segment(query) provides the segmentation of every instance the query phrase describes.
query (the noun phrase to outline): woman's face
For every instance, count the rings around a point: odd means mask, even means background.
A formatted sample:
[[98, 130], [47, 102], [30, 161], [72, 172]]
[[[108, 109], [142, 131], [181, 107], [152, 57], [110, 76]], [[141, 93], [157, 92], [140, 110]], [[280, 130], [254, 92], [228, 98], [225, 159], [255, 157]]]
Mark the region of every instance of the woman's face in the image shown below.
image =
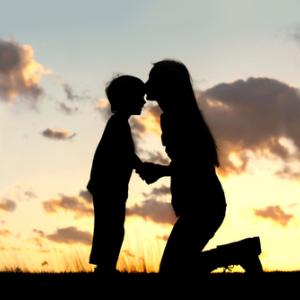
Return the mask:
[[146, 88], [146, 96], [147, 100], [158, 100], [159, 97], [160, 99], [161, 91], [161, 83], [158, 77], [152, 69], [149, 74], [149, 76], [148, 80], [145, 84]]
[[164, 111], [167, 109], [168, 102], [168, 94], [166, 91], [166, 87], [165, 87], [163, 78], [152, 69], [149, 74], [149, 76], [148, 80], [145, 84], [146, 88], [146, 99], [150, 101], [157, 101], [161, 109]]

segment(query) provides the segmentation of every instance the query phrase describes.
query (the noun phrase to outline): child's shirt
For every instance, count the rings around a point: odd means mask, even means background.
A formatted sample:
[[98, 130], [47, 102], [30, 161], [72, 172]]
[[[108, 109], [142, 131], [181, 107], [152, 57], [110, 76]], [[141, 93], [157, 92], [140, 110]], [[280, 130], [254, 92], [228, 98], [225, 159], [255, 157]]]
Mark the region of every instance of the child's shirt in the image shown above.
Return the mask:
[[91, 170], [89, 182], [87, 186], [92, 195], [104, 195], [120, 198], [126, 201], [128, 194], [128, 186], [133, 169], [135, 166], [138, 159], [135, 153], [134, 145], [128, 120], [123, 116], [115, 114], [108, 121], [95, 153]]

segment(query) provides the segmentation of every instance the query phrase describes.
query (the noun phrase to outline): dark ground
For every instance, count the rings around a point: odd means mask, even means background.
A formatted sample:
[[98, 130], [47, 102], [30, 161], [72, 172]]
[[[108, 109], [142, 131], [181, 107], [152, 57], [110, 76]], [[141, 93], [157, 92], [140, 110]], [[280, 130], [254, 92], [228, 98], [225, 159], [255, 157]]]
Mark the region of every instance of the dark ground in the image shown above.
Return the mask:
[[30, 296], [33, 298], [48, 298], [54, 296], [59, 299], [62, 294], [73, 298], [77, 296], [101, 299], [131, 298], [137, 298], [141, 299], [153, 297], [157, 299], [162, 295], [166, 299], [178, 298], [185, 299], [214, 299], [214, 296], [220, 296], [225, 299], [246, 299], [267, 297], [268, 300], [271, 297], [287, 299], [291, 296], [296, 299], [299, 298], [297, 294], [300, 287], [300, 272], [270, 272], [262, 274], [260, 277], [248, 278], [246, 274], [236, 273], [219, 273], [211, 274], [209, 278], [202, 279], [196, 274], [190, 275], [186, 275], [181, 278], [172, 279], [161, 278], [158, 274], [132, 273], [122, 273], [115, 277], [109, 278], [89, 273], [28, 273], [0, 272], [0, 293], [3, 295], [9, 295], [20, 294], [25, 297]]

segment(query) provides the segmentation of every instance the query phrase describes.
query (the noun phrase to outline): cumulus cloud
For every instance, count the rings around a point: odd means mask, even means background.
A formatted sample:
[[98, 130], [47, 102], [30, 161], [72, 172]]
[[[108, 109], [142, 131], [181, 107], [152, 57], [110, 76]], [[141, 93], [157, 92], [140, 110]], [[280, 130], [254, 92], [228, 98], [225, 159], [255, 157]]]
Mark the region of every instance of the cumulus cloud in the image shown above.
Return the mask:
[[[240, 80], [230, 83], [223, 83], [201, 92], [197, 92], [197, 99], [200, 107], [216, 139], [221, 163], [221, 172], [225, 175], [231, 173], [240, 173], [245, 171], [249, 165], [250, 160], [255, 157], [261, 157], [282, 161], [282, 168], [275, 172], [278, 176], [300, 179], [300, 132], [298, 128], [300, 116], [300, 97], [299, 90], [275, 79], [265, 78], [250, 78], [246, 80]], [[146, 135], [153, 134], [155, 138], [160, 138], [161, 133], [160, 124], [160, 117], [161, 111], [158, 106], [152, 104], [145, 107], [142, 116], [131, 118], [130, 122], [138, 153], [145, 160], [163, 164], [169, 164], [169, 159], [162, 149], [150, 151], [143, 149]]]
[[256, 216], [258, 216], [266, 219], [270, 219], [278, 223], [283, 226], [285, 226], [295, 217], [291, 214], [285, 213], [283, 209], [279, 206], [278, 205], [276, 206], [267, 206], [266, 208], [262, 209], [255, 209], [254, 211]]
[[176, 218], [172, 208], [170, 204], [160, 201], [158, 201], [154, 199], [148, 199], [144, 201], [143, 201], [141, 205], [137, 204], [127, 209], [126, 214], [128, 216], [137, 216], [141, 217], [146, 220], [150, 220], [156, 223], [169, 224], [174, 224], [176, 220]]
[[149, 193], [143, 193], [143, 195], [147, 197], [150, 196], [155, 197], [159, 197], [167, 195], [170, 195], [170, 189], [169, 187], [165, 185], [161, 185], [160, 187], [156, 187], [152, 189]]
[[153, 152], [147, 151], [145, 151], [141, 150], [140, 152], [144, 159], [147, 161], [159, 164], [165, 165], [169, 165], [170, 161], [170, 160], [166, 153], [154, 150]]
[[80, 243], [78, 244], [90, 245], [92, 240], [92, 236], [91, 233], [84, 231], [79, 230], [75, 227], [74, 226], [70, 226], [70, 227], [61, 228], [57, 229], [55, 233], [51, 234], [48, 234], [44, 235], [44, 238], [57, 243], [71, 244]]
[[136, 139], [144, 137], [145, 134], [151, 134], [161, 135], [160, 122], [160, 116], [162, 112], [159, 106], [150, 104], [151, 105], [145, 105], [142, 116], [140, 116], [134, 117], [130, 119], [130, 123], [133, 134], [133, 135]]
[[141, 217], [146, 220], [150, 220], [156, 223], [168, 224], [172, 224], [176, 221], [176, 217], [173, 210], [172, 206], [168, 203], [160, 200], [164, 197], [170, 195], [170, 188], [165, 185], [161, 185], [160, 187], [156, 187], [152, 189], [149, 193], [143, 193], [143, 196], [147, 198], [147, 199], [143, 201], [140, 205], [136, 204], [133, 206], [128, 208], [126, 212], [127, 216], [137, 216]]
[[2, 198], [1, 200], [0, 198], [0, 211], [11, 212], [15, 210], [17, 205], [16, 206], [16, 202], [10, 199], [6, 198]]
[[41, 134], [45, 137], [50, 139], [59, 140], [69, 140], [75, 137], [76, 135], [76, 133], [71, 133], [68, 131], [64, 129], [52, 129], [48, 128], [41, 132]]
[[7, 41], [0, 39], [0, 100], [7, 102], [11, 102], [18, 96], [22, 96], [25, 98], [32, 100], [37, 100], [43, 93], [43, 88], [39, 85], [40, 81], [43, 76], [50, 73], [44, 66], [36, 61], [34, 57], [34, 51], [31, 45], [21, 45], [13, 41]]
[[76, 217], [81, 217], [92, 216], [93, 214], [93, 208], [91, 204], [91, 200], [87, 200], [87, 195], [82, 193], [81, 191], [81, 195], [77, 196], [69, 196], [62, 194], [61, 193], [60, 198], [56, 199], [53, 199], [43, 202], [43, 206], [44, 210], [48, 213], [53, 214], [63, 211], [74, 213]]
[[96, 103], [94, 110], [98, 112], [106, 119], [108, 119], [111, 114], [111, 110], [110, 105], [107, 99], [99, 99]]
[[198, 94], [199, 105], [203, 112], [216, 138], [219, 149], [222, 167], [225, 172], [240, 172], [246, 169], [249, 159], [249, 152], [262, 156], [273, 158], [278, 158], [285, 162], [291, 162], [299, 161], [300, 157], [300, 133], [299, 128], [300, 106], [300, 101], [299, 90], [277, 80], [266, 78], [250, 78], [247, 80], [239, 80], [232, 83], [228, 83], [219, 84], [203, 92]]

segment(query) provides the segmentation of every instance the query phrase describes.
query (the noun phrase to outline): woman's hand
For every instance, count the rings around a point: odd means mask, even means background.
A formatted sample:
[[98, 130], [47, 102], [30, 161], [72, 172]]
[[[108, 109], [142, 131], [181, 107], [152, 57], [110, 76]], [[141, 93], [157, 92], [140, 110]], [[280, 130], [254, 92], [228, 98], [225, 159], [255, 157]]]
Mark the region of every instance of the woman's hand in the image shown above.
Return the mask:
[[161, 170], [161, 166], [153, 163], [146, 162], [141, 164], [140, 164], [138, 168], [136, 168], [136, 173], [148, 184], [154, 183], [156, 181], [161, 177], [162, 177]]

